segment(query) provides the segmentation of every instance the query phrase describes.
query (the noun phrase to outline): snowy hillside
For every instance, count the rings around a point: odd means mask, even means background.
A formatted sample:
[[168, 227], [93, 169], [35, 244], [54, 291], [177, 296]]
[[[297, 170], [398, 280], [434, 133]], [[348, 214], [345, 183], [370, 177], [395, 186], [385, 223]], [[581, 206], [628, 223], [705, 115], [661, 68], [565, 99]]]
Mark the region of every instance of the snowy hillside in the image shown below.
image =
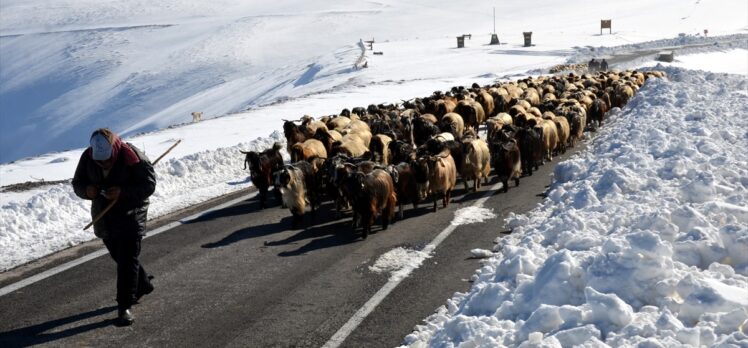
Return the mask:
[[[347, 89], [378, 83], [418, 79], [431, 82], [432, 88], [444, 88], [443, 78], [458, 77], [462, 79], [494, 73], [521, 72], [559, 60], [575, 46], [611, 46], [698, 33], [707, 27], [711, 35], [722, 35], [745, 29], [745, 16], [748, 6], [744, 1], [698, 1], [686, 3], [678, 0], [613, 2], [561, 1], [532, 1], [511, 3], [471, 2], [469, 6], [456, 1], [275, 1], [271, 2], [209, 1], [74, 1], [10, 0], [0, 3], [0, 115], [0, 164], [26, 157], [82, 147], [91, 130], [105, 125], [127, 137], [188, 122], [191, 111], [202, 111], [211, 118], [332, 89]], [[351, 68], [360, 54], [357, 42], [373, 38], [384, 45], [375, 45], [386, 54], [373, 60], [371, 66], [381, 66], [375, 71], [356, 71]], [[474, 34], [466, 45], [485, 52], [476, 61], [463, 59], [474, 52], [455, 51], [455, 35]], [[495, 6], [497, 32], [505, 47], [487, 47]], [[599, 19], [612, 18], [614, 35], [599, 35]], [[535, 48], [521, 49], [522, 31], [532, 31]], [[298, 117], [307, 110], [294, 110], [278, 117]], [[340, 111], [341, 105], [329, 105], [325, 112]]]

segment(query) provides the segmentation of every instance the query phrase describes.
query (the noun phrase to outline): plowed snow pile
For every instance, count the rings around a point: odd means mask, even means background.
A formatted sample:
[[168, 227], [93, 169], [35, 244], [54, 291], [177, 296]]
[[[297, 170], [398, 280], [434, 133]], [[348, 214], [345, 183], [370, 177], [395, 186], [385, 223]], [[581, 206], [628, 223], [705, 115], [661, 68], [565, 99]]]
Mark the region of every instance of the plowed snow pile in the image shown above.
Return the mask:
[[744, 76], [719, 74], [669, 67], [667, 80], [650, 79], [623, 111], [614, 110], [597, 137], [590, 143], [589, 150], [557, 166], [553, 183], [543, 204], [529, 214], [511, 216], [506, 223], [514, 231], [495, 246], [496, 255], [479, 270], [470, 292], [457, 295], [404, 340], [409, 346], [464, 347], [529, 346], [631, 346], [641, 344], [652, 346], [712, 346], [748, 343], [748, 192], [748, 84]]

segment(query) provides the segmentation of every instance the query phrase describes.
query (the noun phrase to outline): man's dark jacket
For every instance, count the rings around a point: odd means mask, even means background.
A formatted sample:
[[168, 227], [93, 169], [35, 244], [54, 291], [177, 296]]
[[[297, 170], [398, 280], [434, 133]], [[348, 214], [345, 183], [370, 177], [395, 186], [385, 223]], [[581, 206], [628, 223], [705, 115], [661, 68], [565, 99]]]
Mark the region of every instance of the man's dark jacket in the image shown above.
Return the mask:
[[[106, 238], [115, 234], [131, 234], [145, 235], [149, 197], [154, 192], [156, 184], [155, 172], [149, 160], [144, 153], [131, 144], [127, 144], [137, 155], [141, 161], [130, 166], [126, 165], [123, 157], [125, 151], [119, 151], [118, 157], [108, 175], [104, 177], [102, 168], [92, 159], [90, 148], [83, 152], [78, 165], [72, 182], [76, 195], [87, 200], [86, 189], [88, 185], [98, 186], [100, 190], [119, 185], [121, 191], [118, 201], [94, 226], [94, 232], [97, 237]], [[110, 201], [99, 194], [93, 201], [91, 207], [92, 218], [109, 205]]]

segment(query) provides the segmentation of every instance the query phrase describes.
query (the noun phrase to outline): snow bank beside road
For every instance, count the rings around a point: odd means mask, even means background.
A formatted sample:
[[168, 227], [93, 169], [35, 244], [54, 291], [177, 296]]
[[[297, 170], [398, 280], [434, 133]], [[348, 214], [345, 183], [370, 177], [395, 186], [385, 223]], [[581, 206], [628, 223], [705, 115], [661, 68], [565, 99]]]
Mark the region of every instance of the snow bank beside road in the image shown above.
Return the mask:
[[495, 247], [497, 254], [478, 271], [475, 284], [468, 293], [457, 295], [404, 340], [409, 346], [511, 346], [535, 343], [545, 346], [597, 345], [630, 346], [642, 343], [698, 346], [748, 342], [748, 220], [743, 207], [748, 206], [748, 159], [744, 153], [748, 145], [748, 100], [745, 77], [669, 68], [669, 80], [649, 80], [623, 112], [616, 112], [590, 145], [589, 150], [557, 166], [554, 182], [543, 205], [529, 214], [510, 217], [507, 222], [514, 232]]
[[[12, 199], [4, 198], [0, 212], [0, 250], [3, 250], [3, 256], [0, 260], [0, 272], [42, 257], [59, 250], [91, 240], [94, 234], [81, 228], [91, 221], [90, 210], [90, 203], [77, 197], [70, 184], [59, 184], [26, 198], [26, 193], [17, 194], [21, 199]], [[272, 146], [273, 142], [280, 141], [285, 144], [285, 139], [281, 133], [275, 131], [269, 138], [261, 138], [235, 146], [197, 153], [176, 159], [164, 160], [155, 166], [158, 182], [156, 190], [150, 199], [149, 218], [156, 218], [205, 201], [215, 197], [251, 187], [248, 177], [248, 172], [238, 165], [243, 155], [239, 151], [263, 150]], [[248, 178], [238, 182], [237, 178]], [[14, 194], [4, 192], [8, 197]]]

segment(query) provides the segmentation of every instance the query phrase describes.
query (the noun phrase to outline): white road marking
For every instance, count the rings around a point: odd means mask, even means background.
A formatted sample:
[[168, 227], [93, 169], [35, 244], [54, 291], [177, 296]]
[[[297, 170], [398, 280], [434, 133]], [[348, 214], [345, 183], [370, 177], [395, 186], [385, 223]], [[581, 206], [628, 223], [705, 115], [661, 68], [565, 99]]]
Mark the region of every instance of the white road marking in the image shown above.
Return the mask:
[[[0, 289], [0, 296], [6, 295], [12, 292], [67, 270], [108, 253], [107, 249], [103, 248], [79, 258], [68, 262], [6, 286]], [[254, 193], [240, 197], [212, 208], [195, 214], [185, 218], [160, 227], [147, 233], [144, 239], [154, 236], [169, 230], [209, 213], [229, 207], [242, 201], [250, 199], [257, 195], [257, 190]]]
[[[325, 344], [322, 348], [338, 348], [345, 340], [363, 321], [395, 288], [415, 270], [420, 266], [409, 265], [405, 269], [404, 276], [400, 277], [391, 277], [389, 281], [379, 290], [342, 326]], [[446, 239], [458, 226], [450, 224], [443, 230], [428, 244], [424, 248], [423, 250], [427, 255], [434, 251], [438, 245]], [[477, 207], [482, 206], [490, 197], [493, 193], [503, 186], [502, 183], [497, 183], [484, 193], [484, 195], [470, 206]]]

